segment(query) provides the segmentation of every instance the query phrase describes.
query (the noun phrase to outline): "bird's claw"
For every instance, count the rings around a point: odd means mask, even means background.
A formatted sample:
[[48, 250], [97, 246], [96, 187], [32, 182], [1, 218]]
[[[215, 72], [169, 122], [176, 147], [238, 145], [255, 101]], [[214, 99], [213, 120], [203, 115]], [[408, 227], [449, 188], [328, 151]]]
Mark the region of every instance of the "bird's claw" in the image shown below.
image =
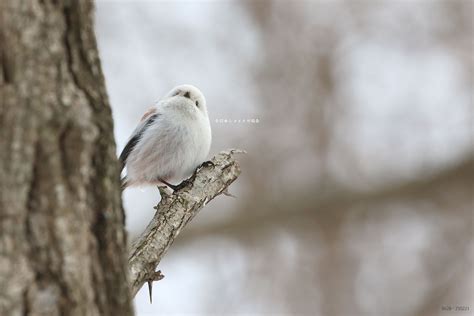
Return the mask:
[[215, 165], [212, 161], [208, 160], [209, 161], [205, 161], [199, 166], [198, 170], [199, 169], [203, 167], [215, 167]]
[[175, 186], [174, 186], [173, 190], [176, 191], [177, 191], [183, 188], [192, 183], [193, 182], [189, 179], [186, 179], [184, 180], [179, 184]]
[[[162, 179], [159, 179], [159, 181], [163, 183], [168, 187], [172, 189], [174, 191], [176, 191], [182, 188], [183, 187], [184, 187], [183, 183], [184, 181], [178, 185], [174, 185]], [[160, 187], [159, 185], [158, 188], [160, 191], [161, 193]]]
[[192, 184], [195, 177], [198, 171], [199, 170], [204, 167], [215, 167], [215, 165], [211, 160], [203, 162], [197, 169], [196, 167], [196, 169], [191, 177], [182, 181], [180, 184], [176, 185], [171, 184], [166, 181], [159, 179], [159, 181], [160, 181], [170, 188], [175, 192], [178, 191], [183, 188], [190, 184]]

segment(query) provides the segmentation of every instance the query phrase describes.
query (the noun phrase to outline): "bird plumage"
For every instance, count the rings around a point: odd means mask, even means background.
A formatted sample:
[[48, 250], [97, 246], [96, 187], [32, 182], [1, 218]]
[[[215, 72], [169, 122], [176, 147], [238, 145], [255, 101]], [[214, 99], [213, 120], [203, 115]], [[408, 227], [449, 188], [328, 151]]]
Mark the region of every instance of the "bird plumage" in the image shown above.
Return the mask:
[[189, 85], [182, 85], [171, 90], [166, 97], [159, 101], [156, 105], [146, 112], [141, 121], [130, 137], [120, 156], [122, 168], [127, 167], [127, 175], [123, 182], [124, 186], [148, 184], [155, 184], [180, 181], [191, 175], [194, 170], [206, 159], [210, 148], [211, 140], [211, 130], [204, 95], [196, 88]]
[[160, 114], [154, 114], [149, 116], [142, 122], [144, 123], [139, 125], [138, 129], [129, 140], [120, 155], [119, 159], [122, 163], [120, 171], [122, 171], [124, 168], [128, 157], [135, 147], [140, 140], [146, 130], [155, 120], [158, 116]]

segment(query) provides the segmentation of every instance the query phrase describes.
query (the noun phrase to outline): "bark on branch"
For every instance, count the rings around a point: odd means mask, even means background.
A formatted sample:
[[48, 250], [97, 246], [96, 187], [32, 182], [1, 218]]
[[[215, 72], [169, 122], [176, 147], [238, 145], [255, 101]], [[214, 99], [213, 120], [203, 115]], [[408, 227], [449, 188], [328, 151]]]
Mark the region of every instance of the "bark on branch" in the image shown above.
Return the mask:
[[236, 180], [240, 173], [240, 167], [232, 155], [241, 151], [231, 150], [222, 152], [212, 158], [211, 162], [199, 168], [185, 186], [171, 194], [164, 188], [160, 188], [161, 202], [155, 207], [156, 211], [154, 217], [140, 237], [133, 243], [129, 258], [130, 280], [132, 296], [135, 296], [144, 283], [150, 280], [154, 280], [155, 269], [174, 240], [190, 220], [211, 200], [222, 193], [226, 194], [230, 184]]

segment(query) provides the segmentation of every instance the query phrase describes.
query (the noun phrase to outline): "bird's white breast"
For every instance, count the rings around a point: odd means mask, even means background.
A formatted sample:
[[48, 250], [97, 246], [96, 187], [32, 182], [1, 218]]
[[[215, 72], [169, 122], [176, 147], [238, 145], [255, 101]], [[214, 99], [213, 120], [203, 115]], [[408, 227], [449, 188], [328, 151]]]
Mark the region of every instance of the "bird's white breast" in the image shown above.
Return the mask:
[[209, 152], [211, 141], [211, 131], [208, 117], [196, 112], [189, 112], [171, 108], [165, 109], [158, 109], [158, 116], [152, 124], [145, 131], [139, 143], [131, 154], [128, 160], [128, 175], [139, 182], [154, 182], [160, 178], [169, 182], [179, 182], [190, 176], [195, 169], [205, 160]]

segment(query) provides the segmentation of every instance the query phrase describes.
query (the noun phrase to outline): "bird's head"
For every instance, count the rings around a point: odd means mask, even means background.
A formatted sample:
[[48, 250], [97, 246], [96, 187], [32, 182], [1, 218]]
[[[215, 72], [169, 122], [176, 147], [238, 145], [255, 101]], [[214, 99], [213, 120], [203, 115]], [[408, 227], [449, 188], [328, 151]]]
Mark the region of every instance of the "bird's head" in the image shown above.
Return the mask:
[[172, 100], [178, 101], [178, 104], [184, 104], [193, 108], [207, 117], [206, 101], [204, 96], [200, 90], [194, 86], [185, 84], [186, 85], [180, 85], [174, 88], [167, 94], [166, 98]]

